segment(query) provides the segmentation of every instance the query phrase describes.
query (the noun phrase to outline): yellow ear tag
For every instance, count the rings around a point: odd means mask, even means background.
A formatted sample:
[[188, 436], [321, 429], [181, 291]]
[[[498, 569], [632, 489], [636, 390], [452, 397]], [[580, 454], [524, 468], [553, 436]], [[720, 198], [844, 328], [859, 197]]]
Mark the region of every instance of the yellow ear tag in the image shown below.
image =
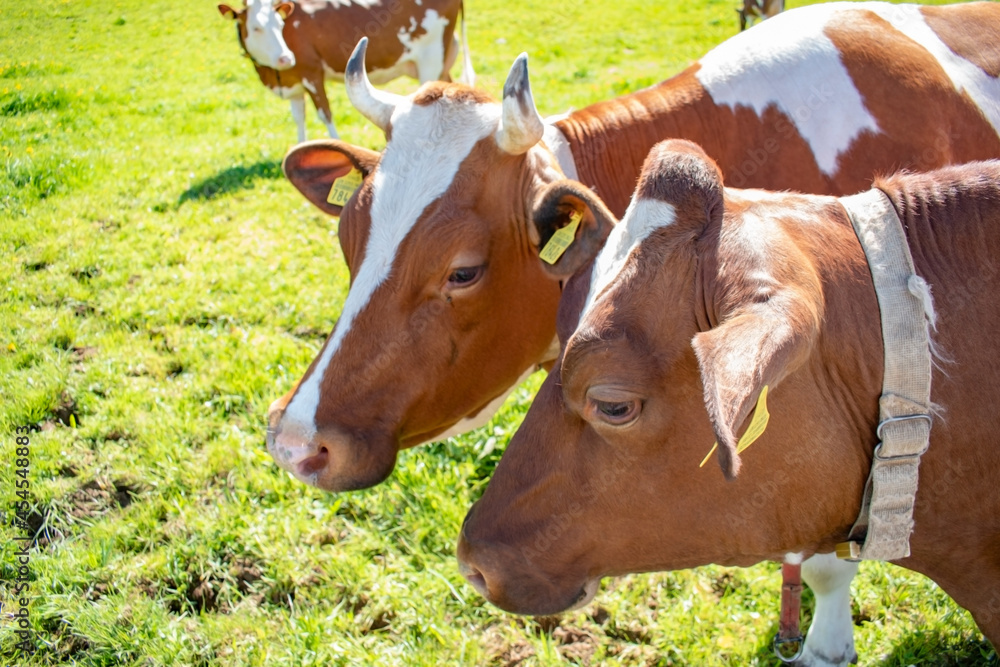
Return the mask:
[[327, 198], [327, 202], [334, 205], [343, 207], [362, 183], [363, 179], [361, 172], [356, 169], [352, 169], [348, 174], [334, 180], [331, 189]]
[[[747, 429], [739, 440], [737, 446], [737, 453], [741, 453], [760, 437], [765, 430], [769, 420], [769, 414], [766, 403], [766, 398], [769, 386], [765, 385], [761, 391], [756, 405], [754, 414]], [[698, 466], [703, 467], [717, 448], [718, 443], [716, 442], [708, 454]]]
[[556, 231], [542, 250], [539, 255], [542, 260], [550, 264], [554, 264], [562, 255], [575, 239], [575, 234], [582, 217], [579, 212], [574, 211], [570, 216], [570, 223]]

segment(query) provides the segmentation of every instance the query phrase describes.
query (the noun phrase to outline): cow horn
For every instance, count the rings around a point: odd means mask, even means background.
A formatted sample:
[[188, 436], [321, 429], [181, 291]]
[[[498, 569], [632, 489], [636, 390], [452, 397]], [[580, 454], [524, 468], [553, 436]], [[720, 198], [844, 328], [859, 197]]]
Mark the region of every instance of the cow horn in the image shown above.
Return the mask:
[[503, 95], [501, 124], [495, 135], [498, 146], [507, 153], [517, 155], [524, 153], [541, 140], [544, 130], [543, 122], [534, 104], [529, 82], [526, 53], [522, 53], [514, 62], [504, 86]]
[[396, 106], [403, 98], [397, 95], [376, 89], [369, 80], [365, 68], [365, 57], [368, 41], [368, 37], [362, 37], [356, 46], [347, 64], [345, 74], [345, 85], [348, 96], [352, 104], [356, 109], [384, 132], [388, 129], [390, 118]]

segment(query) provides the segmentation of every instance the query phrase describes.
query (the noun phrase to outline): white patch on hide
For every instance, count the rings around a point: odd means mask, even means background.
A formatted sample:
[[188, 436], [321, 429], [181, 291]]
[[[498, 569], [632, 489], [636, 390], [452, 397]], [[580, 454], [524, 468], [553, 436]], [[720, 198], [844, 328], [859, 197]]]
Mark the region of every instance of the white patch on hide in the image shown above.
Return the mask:
[[826, 24], [848, 8], [864, 8], [868, 3], [830, 3], [804, 7], [785, 12], [727, 40], [700, 59], [700, 68], [695, 75], [717, 105], [751, 108], [760, 117], [768, 107], [775, 107], [789, 117], [810, 147], [821, 172], [831, 176], [837, 172], [837, 159], [864, 130], [879, 132], [878, 124], [868, 111], [847, 70], [841, 61], [838, 49], [822, 30]]
[[579, 180], [575, 162], [568, 141], [563, 132], [554, 124], [570, 115], [566, 113], [548, 117], [544, 119], [544, 129], [543, 140], [556, 157], [560, 167], [567, 178], [574, 180]]
[[441, 75], [445, 56], [443, 38], [444, 31], [449, 24], [448, 19], [432, 9], [428, 9], [419, 26], [424, 29], [425, 33], [414, 39], [413, 34], [416, 29], [416, 20], [411, 18], [412, 25], [410, 30], [400, 29], [398, 36], [399, 41], [404, 45], [405, 51], [399, 62], [408, 61], [413, 62], [416, 67], [418, 80], [422, 83], [429, 81], [437, 80]]

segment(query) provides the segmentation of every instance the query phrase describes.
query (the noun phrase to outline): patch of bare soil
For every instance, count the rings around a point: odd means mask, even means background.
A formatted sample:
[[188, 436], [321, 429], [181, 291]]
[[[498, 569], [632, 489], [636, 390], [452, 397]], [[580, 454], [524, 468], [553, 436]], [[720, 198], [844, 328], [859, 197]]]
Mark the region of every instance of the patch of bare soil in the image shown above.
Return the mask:
[[489, 664], [500, 667], [515, 667], [530, 657], [534, 655], [534, 649], [528, 641], [518, 640], [514, 642], [509, 641], [498, 627], [492, 626], [486, 630], [481, 642], [489, 659]]
[[99, 477], [86, 483], [77, 490], [71, 493], [68, 498], [70, 504], [69, 515], [76, 519], [92, 519], [100, 516], [115, 508], [124, 508], [129, 506], [141, 490], [136, 484], [121, 480], [111, 480], [105, 477]]

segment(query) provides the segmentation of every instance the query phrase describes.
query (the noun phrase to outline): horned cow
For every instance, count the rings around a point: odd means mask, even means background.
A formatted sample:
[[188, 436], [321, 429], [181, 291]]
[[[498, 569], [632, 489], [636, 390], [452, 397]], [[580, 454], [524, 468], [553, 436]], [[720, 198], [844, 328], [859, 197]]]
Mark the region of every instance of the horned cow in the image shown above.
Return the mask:
[[[382, 84], [403, 75], [425, 82], [436, 80], [450, 81], [450, 70], [457, 57], [459, 45], [454, 33], [459, 14], [463, 13], [463, 0], [299, 0], [274, 4], [269, 0], [248, 0], [243, 9], [220, 4], [218, 8], [223, 17], [234, 20], [241, 45], [252, 61], [262, 83], [281, 98], [290, 100], [292, 116], [296, 123], [299, 143], [306, 140], [304, 94], [309, 93], [321, 121], [327, 126], [330, 137], [338, 137], [325, 88], [325, 79], [342, 80], [347, 61], [354, 46], [362, 36], [368, 36], [371, 44], [370, 59], [373, 80]], [[462, 80], [471, 86], [474, 80], [463, 17], [461, 46], [464, 56]]]
[[[1000, 89], [995, 75], [1000, 69], [1000, 5], [984, 2], [933, 8], [877, 3], [831, 3], [787, 11], [721, 44], [680, 74], [656, 86], [543, 121], [535, 109], [525, 56], [514, 62], [500, 102], [460, 84], [430, 83], [406, 97], [372, 88], [365, 73], [363, 45], [348, 64], [345, 85], [353, 105], [388, 135], [382, 152], [327, 139], [294, 147], [283, 164], [290, 181], [315, 205], [340, 219], [339, 240], [353, 280], [339, 320], [323, 349], [297, 385], [271, 405], [267, 445], [276, 462], [304, 482], [332, 491], [369, 487], [390, 474], [400, 449], [468, 430], [487, 421], [520, 379], [538, 367], [550, 367], [559, 352], [555, 339], [560, 283], [547, 274], [538, 255], [538, 232], [530, 222], [532, 205], [546, 184], [568, 176], [594, 189], [616, 217], [625, 212], [646, 154], [657, 141], [672, 137], [695, 140], [719, 163], [728, 185], [841, 195], [868, 188], [874, 175], [904, 167], [923, 170], [955, 162], [1000, 157]], [[804, 575], [815, 591], [826, 581], [829, 594], [819, 595], [804, 659], [810, 665], [843, 665], [854, 656], [848, 588], [854, 565], [811, 559]], [[361, 186], [344, 206], [327, 201], [333, 182], [355, 170], [364, 177]]]

